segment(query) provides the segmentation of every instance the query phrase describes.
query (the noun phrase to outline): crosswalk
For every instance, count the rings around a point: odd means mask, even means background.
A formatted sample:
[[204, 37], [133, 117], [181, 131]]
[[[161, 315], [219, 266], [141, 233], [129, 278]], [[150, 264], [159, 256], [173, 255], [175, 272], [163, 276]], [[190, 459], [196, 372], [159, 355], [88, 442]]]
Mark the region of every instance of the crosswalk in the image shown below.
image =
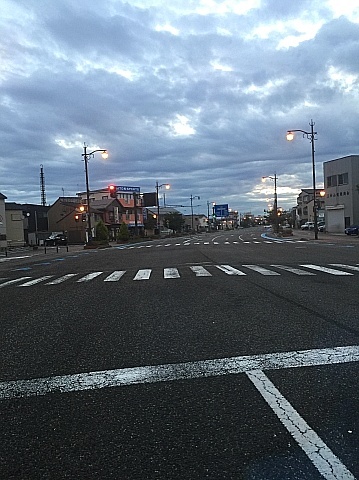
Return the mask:
[[[161, 275], [164, 280], [173, 279], [188, 278], [188, 272], [194, 277], [212, 277], [217, 274], [221, 275], [238, 276], [247, 276], [254, 273], [264, 276], [278, 276], [288, 274], [292, 274], [296, 276], [312, 276], [322, 274], [336, 276], [353, 276], [359, 273], [359, 264], [351, 265], [334, 263], [326, 265], [309, 264], [291, 265], [284, 265], [272, 264], [267, 266], [251, 264], [244, 264], [238, 267], [225, 264], [194, 265], [178, 267], [168, 267], [161, 270]], [[126, 277], [134, 281], [141, 281], [150, 280], [153, 276], [154, 271], [158, 276], [159, 270], [148, 268], [135, 271], [117, 270], [111, 272], [97, 271], [89, 272], [84, 275], [79, 273], [70, 273], [57, 277], [53, 275], [46, 275], [34, 278], [30, 276], [22, 276], [14, 279], [0, 278], [0, 289], [7, 287], [14, 286], [23, 288], [30, 287], [40, 284], [49, 286], [52, 285], [58, 285], [73, 280], [74, 283], [88, 283], [97, 280], [110, 283], [119, 282], [122, 278]]]
[[285, 239], [285, 241], [278, 239], [267, 239], [237, 240], [226, 240], [218, 241], [214, 240], [210, 241], [196, 240], [198, 239], [187, 239], [180, 242], [173, 241], [151, 244], [153, 243], [147, 244], [149, 243], [134, 245], [133, 244], [127, 245], [122, 245], [115, 247], [120, 250], [127, 249], [129, 250], [134, 249], [156, 249], [160, 248], [188, 246], [192, 245], [209, 246], [236, 245], [251, 245], [255, 244], [259, 245], [268, 244], [301, 243], [307, 243], [307, 240], [293, 239]]

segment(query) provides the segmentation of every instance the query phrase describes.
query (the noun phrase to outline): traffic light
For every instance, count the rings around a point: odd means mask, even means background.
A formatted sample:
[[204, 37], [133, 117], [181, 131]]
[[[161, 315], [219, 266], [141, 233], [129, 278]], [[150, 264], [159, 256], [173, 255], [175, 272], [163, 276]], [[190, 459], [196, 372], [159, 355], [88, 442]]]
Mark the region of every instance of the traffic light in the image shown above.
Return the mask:
[[82, 215], [82, 222], [85, 222], [87, 219], [87, 215], [88, 214], [84, 213]]
[[79, 222], [79, 215], [77, 214], [75, 214], [74, 219], [75, 217], [75, 222]]
[[110, 195], [111, 198], [117, 198], [117, 189], [115, 185], [109, 185], [108, 188]]

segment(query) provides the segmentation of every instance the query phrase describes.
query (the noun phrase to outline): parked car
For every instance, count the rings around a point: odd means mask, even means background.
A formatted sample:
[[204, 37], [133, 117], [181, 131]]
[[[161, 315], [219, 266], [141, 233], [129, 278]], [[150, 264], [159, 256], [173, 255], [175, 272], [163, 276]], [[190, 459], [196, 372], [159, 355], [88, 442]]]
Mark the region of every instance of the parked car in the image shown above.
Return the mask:
[[304, 230], [309, 230], [314, 229], [314, 222], [308, 222], [310, 221], [306, 222], [302, 225], [301, 224], [301, 229]]
[[359, 225], [352, 225], [349, 227], [345, 228], [345, 234], [350, 235], [358, 235], [359, 233]]
[[54, 234], [56, 235], [51, 235], [46, 239], [45, 240], [45, 246], [57, 246], [64, 245], [66, 246], [68, 242], [67, 237], [65, 234]]
[[318, 231], [321, 232], [325, 232], [326, 228], [324, 223], [319, 224], [321, 225], [318, 224]]

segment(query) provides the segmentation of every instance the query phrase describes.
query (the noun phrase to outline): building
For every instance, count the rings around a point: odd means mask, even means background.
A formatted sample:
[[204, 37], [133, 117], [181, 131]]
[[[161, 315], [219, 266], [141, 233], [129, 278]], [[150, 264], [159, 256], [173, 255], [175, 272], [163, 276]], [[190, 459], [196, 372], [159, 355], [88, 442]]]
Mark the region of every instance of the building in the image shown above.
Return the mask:
[[206, 215], [202, 214], [194, 214], [192, 215], [183, 215], [184, 223], [184, 230], [187, 232], [193, 231], [198, 232], [204, 232], [207, 228], [208, 230], [208, 218]]
[[0, 251], [7, 249], [6, 220], [5, 205], [5, 201], [7, 197], [1, 193], [0, 194]]
[[6, 231], [7, 246], [11, 247], [18, 246], [24, 246], [26, 242], [25, 243], [24, 226], [24, 219], [23, 206], [14, 202], [6, 202], [5, 205]]
[[[314, 200], [313, 189], [302, 189], [297, 199], [296, 216], [297, 214], [296, 222], [296, 226], [299, 227], [303, 224], [308, 221], [314, 221]], [[324, 199], [325, 192], [321, 189], [316, 189], [316, 193], [317, 221], [324, 221], [325, 211], [324, 207], [325, 203], [325, 197]]]
[[353, 224], [359, 224], [359, 155], [348, 156], [328, 161], [323, 163], [323, 167], [325, 186], [325, 216], [326, 230], [331, 233], [343, 232], [345, 228]]
[[[129, 191], [122, 191], [116, 193], [116, 198], [121, 206], [121, 216], [119, 219], [119, 225], [123, 222], [127, 224], [130, 232], [134, 233], [136, 228], [141, 232], [144, 226], [143, 221], [143, 214], [142, 199], [140, 194]], [[94, 190], [90, 192], [90, 206], [95, 208], [96, 206], [95, 202], [107, 200], [112, 200], [109, 190], [106, 188], [104, 189]], [[77, 195], [82, 205], [87, 205], [87, 197], [86, 192], [79, 192]], [[111, 230], [116, 230], [118, 226], [114, 226]]]

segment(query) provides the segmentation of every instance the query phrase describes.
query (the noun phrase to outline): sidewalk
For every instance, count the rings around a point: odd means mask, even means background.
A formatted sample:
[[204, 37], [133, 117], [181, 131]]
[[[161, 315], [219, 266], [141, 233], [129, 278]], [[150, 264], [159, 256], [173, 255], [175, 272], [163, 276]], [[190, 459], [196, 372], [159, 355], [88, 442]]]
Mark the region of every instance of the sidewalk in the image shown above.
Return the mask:
[[274, 232], [270, 230], [263, 233], [268, 238], [274, 239], [275, 238], [281, 241], [288, 241], [293, 240], [312, 241], [336, 243], [343, 243], [341, 242], [351, 243], [359, 245], [359, 236], [351, 236], [344, 233], [332, 233], [318, 232], [318, 238], [316, 241], [314, 231], [302, 230], [296, 229], [292, 229], [293, 235], [286, 237], [281, 237], [277, 236]]

